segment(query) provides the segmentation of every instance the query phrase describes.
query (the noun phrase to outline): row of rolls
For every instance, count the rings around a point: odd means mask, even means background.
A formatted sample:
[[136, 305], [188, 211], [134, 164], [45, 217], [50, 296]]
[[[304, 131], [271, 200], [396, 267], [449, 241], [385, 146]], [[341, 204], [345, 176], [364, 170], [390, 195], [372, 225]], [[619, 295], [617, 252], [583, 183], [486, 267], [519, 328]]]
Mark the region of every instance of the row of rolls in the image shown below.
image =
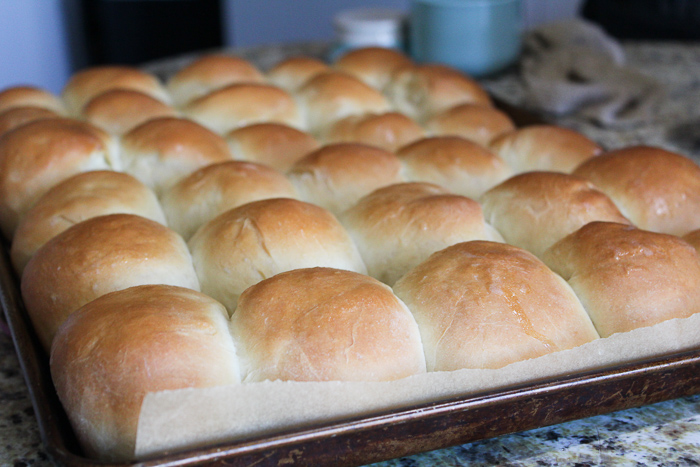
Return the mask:
[[286, 59], [264, 74], [242, 58], [211, 54], [191, 62], [164, 83], [139, 69], [109, 66], [77, 72], [59, 97], [37, 88], [17, 87], [0, 92], [0, 227], [8, 240], [25, 307], [41, 344], [50, 355], [53, 382], [79, 439], [89, 456], [122, 460], [132, 458], [140, 403], [150, 391], [276, 380], [315, 381], [388, 381], [432, 371], [500, 367], [673, 318], [687, 317], [700, 310], [700, 169], [690, 158], [661, 148], [640, 146], [605, 151], [579, 132], [551, 125], [515, 126], [508, 116], [494, 107], [487, 93], [469, 77], [442, 65], [419, 65], [394, 50], [371, 48], [352, 51], [331, 65], [304, 56]]

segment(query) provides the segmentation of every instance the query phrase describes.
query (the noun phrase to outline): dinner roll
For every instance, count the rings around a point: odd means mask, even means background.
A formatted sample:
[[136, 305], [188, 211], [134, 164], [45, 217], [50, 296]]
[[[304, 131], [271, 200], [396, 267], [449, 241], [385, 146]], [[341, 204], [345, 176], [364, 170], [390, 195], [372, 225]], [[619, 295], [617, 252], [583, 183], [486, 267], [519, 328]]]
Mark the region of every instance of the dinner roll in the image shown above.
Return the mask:
[[444, 65], [430, 64], [400, 67], [392, 74], [392, 79], [383, 90], [396, 110], [407, 115], [417, 121], [423, 122], [435, 115], [459, 104], [470, 103], [491, 106], [492, 102], [488, 94], [478, 82], [457, 70]]
[[425, 132], [422, 127], [405, 115], [395, 112], [390, 112], [381, 114], [369, 114], [347, 117], [334, 124], [323, 138], [328, 142], [357, 142], [375, 146], [392, 152], [425, 136]]
[[272, 198], [297, 198], [296, 191], [290, 182], [283, 174], [260, 164], [238, 161], [226, 161], [201, 168], [184, 178], [164, 193], [161, 200], [170, 227], [188, 240], [200, 226], [224, 212], [249, 202]]
[[401, 162], [405, 178], [409, 181], [417, 181], [434, 183], [443, 186], [454, 193], [473, 198], [477, 198], [486, 191], [509, 177], [512, 173], [511, 169], [501, 158], [477, 143], [456, 136], [442, 136], [425, 138], [403, 147], [396, 152]]
[[199, 284], [193, 268], [191, 256], [183, 239], [173, 231], [155, 221], [131, 214], [112, 214], [92, 218], [76, 224], [54, 237], [38, 250], [26, 265], [21, 282], [21, 292], [28, 314], [45, 349], [49, 349], [54, 336], [59, 327], [71, 313], [87, 303], [107, 293], [142, 284], [168, 284], [199, 290]]
[[196, 59], [176, 72], [167, 82], [167, 88], [176, 106], [183, 106], [195, 99], [232, 84], [243, 83], [263, 83], [265, 79], [264, 75], [250, 62], [242, 58], [230, 55], [218, 54], [206, 54]]
[[123, 89], [116, 89], [102, 93], [89, 101], [82, 110], [82, 116], [86, 120], [112, 134], [119, 135], [126, 133], [137, 126], [151, 119], [161, 117], [174, 117], [178, 114], [172, 107], [142, 92]]
[[487, 221], [501, 233], [507, 243], [523, 248], [541, 258], [544, 251], [556, 242], [591, 221], [606, 221], [630, 224], [608, 197], [587, 180], [568, 174], [553, 172], [529, 172], [514, 176], [488, 191], [480, 199]]
[[234, 129], [256, 123], [269, 122], [282, 123], [297, 128], [304, 128], [304, 123], [295, 101], [290, 94], [283, 90], [274, 86], [263, 84], [248, 83], [230, 85], [199, 98], [189, 103], [183, 110], [185, 115], [212, 130], [222, 135]]
[[37, 107], [13, 107], [13, 108], [0, 112], [0, 136], [15, 128], [37, 120], [56, 117], [60, 116], [53, 111], [45, 108]]
[[269, 81], [274, 85], [292, 93], [296, 91], [305, 83], [314, 76], [320, 73], [331, 70], [323, 61], [315, 58], [302, 56], [295, 56], [283, 60], [278, 63], [269, 70], [266, 75]]
[[493, 107], [468, 103], [456, 106], [435, 115], [427, 121], [425, 125], [428, 133], [432, 135], [442, 135], [459, 136], [487, 147], [494, 138], [516, 129], [514, 123], [506, 113]]
[[170, 97], [164, 87], [155, 76], [130, 66], [107, 65], [87, 68], [72, 75], [64, 88], [62, 94], [63, 101], [69, 113], [75, 116], [80, 115], [83, 108], [91, 99], [104, 92], [115, 89], [128, 89], [142, 92], [166, 103], [170, 102]]
[[231, 330], [237, 343], [244, 381], [249, 382], [269, 380], [319, 381], [390, 381], [425, 372], [425, 363], [418, 329], [411, 313], [387, 286], [367, 276], [348, 271], [326, 268], [312, 268], [289, 271], [260, 282], [245, 291], [231, 320]]
[[646, 231], [622, 224], [601, 222], [592, 222], [561, 240], [544, 253], [543, 260], [555, 271], [568, 281], [577, 294], [602, 337], [651, 325], [673, 318], [684, 318], [700, 311], [700, 258], [694, 248], [680, 238], [670, 235]]
[[334, 216], [320, 207], [292, 199], [279, 198], [248, 203], [223, 213], [200, 228], [189, 242], [196, 270], [202, 285], [202, 291], [223, 303], [231, 313], [235, 308], [240, 294], [251, 285], [274, 275], [288, 270], [308, 267], [323, 266], [365, 273], [366, 269], [354, 244], [347, 233]]
[[574, 174], [588, 179], [609, 196], [624, 215], [640, 228], [653, 231], [681, 235], [700, 228], [700, 167], [690, 159], [678, 154], [659, 148], [644, 146], [634, 146], [611, 151], [584, 163], [574, 171]]
[[53, 186], [78, 173], [94, 170], [118, 169], [120, 165], [117, 157], [116, 144], [107, 133], [85, 122], [64, 118], [47, 118], [25, 124], [5, 134], [0, 140], [0, 226], [6, 238], [11, 239], [21, 218], [38, 199]]
[[365, 47], [352, 50], [346, 53], [337, 60], [334, 64], [334, 68], [354, 76], [376, 89], [383, 90], [391, 79], [394, 71], [399, 68], [413, 65], [413, 61], [407, 56], [401, 52], [395, 49], [376, 47]]
[[457, 243], [476, 239], [502, 241], [501, 235], [485, 222], [481, 208], [476, 201], [462, 196], [455, 195], [436, 185], [424, 183], [401, 183], [381, 188], [362, 198], [358, 203], [343, 214], [340, 219], [355, 242], [366, 265], [370, 275], [389, 285], [393, 285], [402, 275], [437, 251]]
[[43, 89], [32, 86], [14, 86], [0, 90], [0, 112], [4, 112], [10, 109], [18, 107], [36, 107], [46, 109], [62, 115], [65, 111], [63, 104], [59, 97]]
[[297, 96], [302, 111], [306, 116], [307, 127], [311, 133], [318, 136], [324, 134], [335, 122], [352, 115], [360, 115], [368, 113], [384, 113], [390, 111], [389, 103], [381, 93], [353, 76], [339, 72], [328, 72], [318, 74], [305, 83], [299, 90]]
[[50, 366], [54, 385], [76, 435], [86, 455], [97, 459], [124, 462], [134, 460], [138, 420], [143, 399], [150, 392], [188, 388], [201, 388], [240, 383], [239, 366], [225, 311], [221, 305], [209, 297], [188, 289], [162, 285], [144, 285], [108, 294], [91, 302], [69, 317], [58, 333], [51, 353]]
[[499, 368], [514, 362], [537, 357], [554, 352], [576, 347], [599, 337], [583, 307], [571, 288], [532, 254], [516, 247], [501, 243], [474, 241], [454, 245], [434, 254], [399, 280], [394, 287], [395, 292], [411, 310], [418, 324], [425, 352], [428, 371], [448, 371], [466, 368]]
[[392, 153], [376, 147], [357, 143], [337, 143], [324, 146], [301, 159], [288, 171], [287, 176], [295, 187], [303, 200], [321, 206], [337, 215], [356, 203], [360, 198], [380, 187], [404, 181], [401, 175], [401, 165], [397, 157]]
[[491, 149], [507, 162], [516, 173], [541, 170], [571, 173], [578, 165], [602, 152], [602, 148], [581, 133], [562, 127], [550, 125], [532, 125], [523, 127], [502, 135], [493, 140], [490, 145]]
[[11, 248], [11, 258], [16, 271], [21, 275], [27, 263], [37, 250], [49, 240], [73, 225], [88, 219], [106, 214], [125, 213], [140, 215], [165, 225], [165, 217], [154, 193], [135, 178], [127, 174], [113, 171], [91, 171], [72, 176], [52, 188], [40, 198], [21, 220], [15, 234]]
[[308, 133], [280, 123], [258, 123], [233, 130], [225, 136], [232, 155], [235, 159], [248, 161], [263, 164], [281, 172], [286, 172], [293, 164], [306, 155], [320, 147], [320, 143]]
[[138, 126], [123, 136], [121, 143], [122, 150], [121, 156], [125, 171], [138, 179], [152, 189], [159, 195], [183, 177], [204, 166], [232, 159], [226, 142], [221, 136], [194, 122], [183, 118], [163, 117], [150, 120]]

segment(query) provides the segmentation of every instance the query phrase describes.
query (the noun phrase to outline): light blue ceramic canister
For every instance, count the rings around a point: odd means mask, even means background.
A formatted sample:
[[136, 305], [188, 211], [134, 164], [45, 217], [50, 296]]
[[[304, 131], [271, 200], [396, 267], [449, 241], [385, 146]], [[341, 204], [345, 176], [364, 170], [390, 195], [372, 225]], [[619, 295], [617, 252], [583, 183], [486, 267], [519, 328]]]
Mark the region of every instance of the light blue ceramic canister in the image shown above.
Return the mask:
[[410, 51], [414, 59], [419, 62], [434, 62], [448, 64], [474, 76], [484, 76], [501, 70], [516, 60], [521, 50], [522, 34], [522, 21], [521, 0], [412, 0], [410, 19]]

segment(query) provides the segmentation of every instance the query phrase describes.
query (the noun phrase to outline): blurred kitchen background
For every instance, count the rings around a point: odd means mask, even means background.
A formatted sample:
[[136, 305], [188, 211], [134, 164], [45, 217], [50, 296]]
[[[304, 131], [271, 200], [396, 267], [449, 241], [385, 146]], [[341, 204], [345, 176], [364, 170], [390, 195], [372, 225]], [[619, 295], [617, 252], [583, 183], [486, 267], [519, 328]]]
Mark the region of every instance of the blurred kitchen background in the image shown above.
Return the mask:
[[[30, 84], [58, 93], [72, 72], [85, 66], [103, 63], [137, 64], [194, 51], [226, 47], [242, 47], [293, 42], [330, 41], [334, 38], [332, 19], [339, 11], [370, 6], [408, 11], [411, 0], [105, 0], [0, 0], [0, 89], [19, 84]], [[542, 23], [578, 15], [583, 0], [523, 0], [524, 27], [530, 28]]]

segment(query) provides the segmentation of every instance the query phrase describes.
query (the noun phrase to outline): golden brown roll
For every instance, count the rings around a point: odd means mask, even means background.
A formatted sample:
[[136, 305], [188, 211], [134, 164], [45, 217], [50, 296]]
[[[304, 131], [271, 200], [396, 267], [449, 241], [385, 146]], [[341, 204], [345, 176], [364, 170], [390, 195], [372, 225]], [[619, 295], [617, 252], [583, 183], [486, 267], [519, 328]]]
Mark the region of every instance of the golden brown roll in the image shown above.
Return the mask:
[[507, 243], [523, 248], [541, 258], [544, 251], [556, 242], [588, 223], [594, 221], [607, 221], [627, 224], [631, 223], [620, 212], [610, 198], [588, 181], [582, 178], [567, 174], [554, 172], [529, 172], [514, 176], [486, 192], [480, 199], [487, 221], [501, 233]]
[[13, 86], [0, 91], [0, 113], [16, 107], [36, 107], [46, 109], [62, 115], [65, 111], [63, 104], [59, 97], [43, 89], [31, 86]]
[[488, 94], [479, 83], [468, 76], [452, 68], [443, 65], [431, 64], [400, 67], [392, 74], [392, 79], [383, 90], [396, 110], [407, 115], [419, 122], [423, 122], [435, 115], [457, 105], [468, 103], [491, 106], [492, 102]]
[[0, 112], [0, 136], [22, 125], [38, 120], [57, 117], [60, 115], [55, 112], [46, 108], [36, 107], [13, 107], [13, 108]]
[[115, 89], [101, 94], [90, 100], [82, 109], [82, 115], [86, 120], [112, 134], [119, 135], [126, 133], [137, 126], [151, 119], [161, 117], [176, 117], [177, 113], [174, 108], [142, 92], [122, 89]]
[[700, 167], [690, 159], [678, 154], [659, 148], [644, 146], [637, 146], [611, 151], [583, 163], [573, 173], [589, 180], [610, 197], [624, 215], [640, 228], [653, 231], [678, 235], [683, 235], [700, 227]]
[[228, 133], [226, 137], [232, 156], [236, 159], [263, 164], [284, 173], [296, 162], [304, 156], [320, 147], [320, 143], [308, 133], [280, 123], [260, 123], [238, 128]]
[[167, 82], [167, 88], [176, 106], [183, 106], [195, 99], [232, 84], [243, 83], [263, 83], [265, 79], [264, 75], [250, 62], [242, 58], [230, 55], [218, 54], [208, 54], [198, 58], [175, 73]]
[[229, 332], [226, 312], [221, 305], [209, 297], [188, 289], [162, 285], [144, 285], [108, 294], [88, 304], [69, 317], [56, 336], [50, 359], [51, 373], [56, 390], [80, 443], [88, 457], [104, 460], [126, 462], [134, 459], [137, 428], [142, 401], [148, 392], [189, 388], [200, 388], [239, 383], [240, 377], [235, 345]]
[[196, 270], [202, 285], [202, 291], [223, 303], [230, 312], [234, 311], [240, 294], [251, 285], [279, 273], [293, 269], [322, 266], [365, 273], [366, 269], [354, 244], [345, 230], [333, 215], [320, 207], [292, 199], [279, 198], [248, 203], [223, 213], [200, 228], [189, 242]]
[[324, 134], [336, 122], [348, 116], [370, 113], [384, 113], [391, 110], [388, 100], [378, 91], [353, 76], [339, 72], [328, 72], [318, 74], [305, 83], [299, 90], [297, 96], [301, 111], [305, 114], [308, 131], [317, 136]]
[[6, 134], [0, 140], [0, 226], [6, 238], [11, 239], [20, 219], [43, 194], [55, 185], [78, 173], [95, 170], [119, 169], [120, 165], [117, 155], [116, 144], [107, 133], [85, 122], [64, 118], [47, 118], [25, 124]]
[[499, 368], [514, 362], [537, 357], [550, 353], [576, 347], [599, 337], [583, 307], [570, 287], [533, 255], [526, 251], [507, 244], [479, 241], [456, 244], [434, 254], [399, 280], [394, 287], [395, 292], [411, 310], [419, 326], [425, 352], [428, 371], [447, 371], [465, 368]]
[[245, 291], [231, 320], [231, 328], [238, 347], [244, 381], [284, 380], [305, 381], [389, 381], [425, 372], [425, 363], [418, 328], [410, 312], [387, 286], [367, 276], [348, 271], [327, 268], [295, 269], [258, 283]]
[[356, 244], [370, 275], [391, 286], [403, 275], [435, 252], [460, 242], [480, 239], [502, 241], [502, 236], [485, 221], [481, 208], [475, 200], [452, 194], [437, 185], [422, 183], [402, 183], [381, 188], [362, 198], [358, 203], [341, 215], [340, 219]]
[[27, 263], [37, 250], [49, 240], [75, 224], [91, 218], [107, 214], [124, 213], [140, 215], [165, 225], [165, 217], [155, 194], [136, 179], [128, 174], [111, 171], [92, 171], [79, 174], [69, 178], [55, 186], [42, 196], [23, 218], [18, 227], [11, 246], [11, 258], [16, 271], [21, 275]]
[[305, 127], [303, 120], [296, 103], [292, 96], [284, 90], [271, 85], [251, 83], [229, 85], [192, 101], [182, 109], [185, 115], [215, 132], [223, 135], [237, 128], [258, 123], [268, 122], [285, 124], [300, 129]]
[[646, 231], [622, 224], [601, 222], [592, 222], [561, 240], [544, 253], [543, 260], [556, 272], [568, 281], [580, 299], [602, 337], [659, 323], [668, 319], [689, 317], [700, 310], [700, 258], [694, 248], [678, 237]]
[[458, 136], [488, 147], [490, 142], [497, 137], [508, 132], [515, 130], [515, 125], [509, 116], [504, 112], [493, 107], [468, 103], [453, 107], [434, 116], [425, 123], [428, 134], [439, 136]]
[[376, 47], [365, 47], [348, 51], [334, 63], [334, 68], [354, 76], [376, 89], [382, 91], [390, 81], [393, 73], [396, 69], [413, 65], [413, 61], [409, 57], [397, 50], [388, 48]]
[[402, 147], [424, 137], [425, 133], [422, 127], [405, 115], [395, 112], [389, 112], [381, 114], [369, 114], [347, 117], [339, 121], [330, 128], [328, 134], [324, 135], [325, 141], [330, 143], [339, 142], [358, 142], [378, 147], [393, 152]]
[[173, 231], [154, 221], [133, 214], [113, 214], [92, 218], [76, 224], [54, 237], [36, 252], [25, 267], [21, 282], [21, 292], [29, 316], [44, 348], [49, 349], [55, 333], [68, 316], [83, 305], [110, 292], [144, 284], [169, 284], [199, 290], [199, 284], [193, 268], [191, 256], [183, 239]]
[[491, 142], [490, 148], [511, 166], [515, 173], [534, 171], [553, 171], [571, 173], [578, 165], [602, 152], [602, 148], [583, 134], [567, 128], [550, 125], [532, 125], [517, 129], [498, 137]]
[[444, 187], [454, 193], [473, 198], [477, 198], [486, 191], [511, 176], [512, 172], [510, 168], [502, 159], [486, 148], [474, 142], [455, 136], [442, 136], [425, 138], [403, 147], [399, 149], [396, 153], [401, 161], [406, 180], [434, 183]]
[[330, 70], [329, 66], [322, 61], [316, 58], [301, 56], [295, 56], [283, 60], [278, 63], [269, 70], [266, 75], [268, 79], [272, 84], [292, 93], [296, 92], [303, 84], [316, 75]]
[[98, 66], [85, 69], [73, 74], [64, 88], [62, 94], [63, 101], [68, 112], [72, 115], [76, 116], [80, 115], [83, 108], [90, 100], [106, 91], [117, 89], [125, 89], [139, 91], [166, 103], [170, 102], [170, 97], [164, 87], [155, 76], [133, 67], [127, 66], [107, 65], [109, 66]]
[[296, 198], [297, 194], [293, 186], [284, 175], [268, 167], [258, 164], [240, 161], [226, 161], [201, 168], [181, 180], [163, 194], [161, 202], [170, 227], [181, 235], [187, 240], [204, 224], [222, 213], [246, 203], [263, 199], [276, 198]]
[[301, 199], [325, 208], [337, 215], [352, 206], [362, 197], [378, 188], [403, 181], [401, 174], [401, 164], [396, 156], [391, 152], [375, 147], [357, 143], [337, 143], [324, 146], [301, 159], [288, 171], [287, 176], [297, 190]]
[[133, 129], [123, 136], [121, 156], [124, 170], [155, 191], [159, 195], [182, 178], [202, 167], [214, 163], [226, 161], [232, 158], [225, 139], [195, 122], [181, 118], [163, 117], [150, 120]]

